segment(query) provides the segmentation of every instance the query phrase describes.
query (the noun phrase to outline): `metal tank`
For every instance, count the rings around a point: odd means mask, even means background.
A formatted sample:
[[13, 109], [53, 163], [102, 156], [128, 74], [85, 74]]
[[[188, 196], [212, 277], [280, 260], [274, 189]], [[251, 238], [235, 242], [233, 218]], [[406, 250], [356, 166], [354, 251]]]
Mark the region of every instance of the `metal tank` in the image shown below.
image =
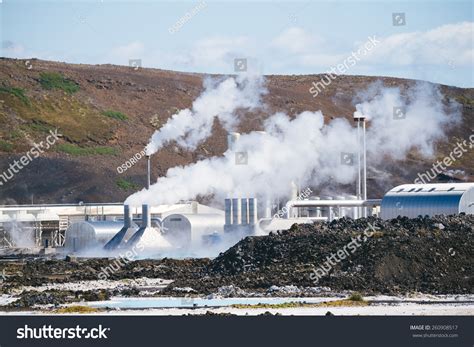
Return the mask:
[[123, 222], [105, 221], [80, 221], [70, 225], [66, 231], [65, 236], [65, 249], [72, 252], [76, 252], [97, 247], [102, 247], [118, 233], [123, 228]]
[[172, 214], [163, 219], [163, 234], [169, 243], [177, 247], [186, 247], [192, 244], [201, 242], [204, 236], [223, 232], [225, 217], [220, 214]]

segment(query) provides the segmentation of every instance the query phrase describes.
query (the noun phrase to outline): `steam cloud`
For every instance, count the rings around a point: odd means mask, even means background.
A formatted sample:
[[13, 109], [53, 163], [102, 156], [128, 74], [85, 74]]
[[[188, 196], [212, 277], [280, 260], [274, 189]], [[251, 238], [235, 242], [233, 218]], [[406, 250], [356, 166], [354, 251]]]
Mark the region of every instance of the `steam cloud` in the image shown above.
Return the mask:
[[[135, 205], [146, 203], [153, 205], [175, 203], [180, 200], [193, 199], [198, 196], [212, 195], [215, 201], [219, 203], [226, 197], [253, 196], [259, 198], [283, 198], [289, 195], [291, 181], [299, 182], [300, 186], [317, 186], [329, 181], [342, 184], [354, 182], [357, 167], [343, 164], [340, 153], [352, 153], [356, 151], [356, 128], [345, 118], [338, 118], [325, 125], [323, 115], [320, 111], [312, 112], [306, 110], [292, 119], [284, 113], [277, 113], [269, 117], [264, 124], [265, 135], [260, 132], [242, 134], [233, 151], [227, 150], [223, 156], [210, 158], [185, 166], [170, 168], [165, 177], [161, 177], [149, 190], [143, 190], [132, 195], [127, 199], [126, 204]], [[459, 106], [455, 103], [443, 103], [443, 97], [436, 86], [426, 83], [418, 83], [409, 89], [404, 98], [399, 88], [385, 88], [382, 83], [375, 83], [357, 97], [356, 111], [366, 115], [369, 120], [367, 143], [369, 163], [376, 167], [387, 155], [397, 160], [403, 159], [409, 151], [416, 147], [422, 156], [431, 156], [434, 152], [434, 143], [443, 137], [446, 129], [457, 124], [460, 120]], [[174, 117], [159, 131], [153, 137], [149, 147], [154, 152], [170, 140], [177, 140], [178, 144], [186, 148], [194, 148], [197, 142], [210, 135], [213, 116], [223, 120], [228, 127], [239, 122], [233, 112], [238, 107], [252, 107], [257, 105], [256, 94], [248, 93], [261, 82], [247, 82], [250, 89], [238, 87], [238, 82], [229, 79], [205, 91], [193, 104], [193, 111], [183, 110]], [[248, 152], [248, 165], [236, 165], [235, 152]], [[401, 119], [394, 117], [394, 107], [402, 108], [404, 115]], [[212, 107], [212, 112], [205, 112], [211, 101], [216, 102]], [[223, 90], [230, 90], [232, 97], [227, 101], [229, 94]], [[195, 119], [191, 125], [186, 121], [190, 118]], [[185, 122], [181, 123], [177, 118], [184, 118]]]
[[160, 129], [153, 134], [151, 141], [146, 148], [147, 156], [156, 152], [171, 141], [176, 141], [178, 145], [184, 148], [192, 150], [201, 142], [211, 135], [212, 127], [215, 118], [218, 118], [220, 122], [227, 131], [231, 131], [238, 122], [235, 111], [239, 109], [254, 109], [260, 106], [260, 96], [266, 92], [263, 86], [263, 78], [254, 76], [242, 75], [236, 78], [232, 77], [226, 79], [220, 82], [210, 79], [205, 80], [205, 91], [194, 101], [191, 109], [185, 109], [172, 116], [170, 120]]

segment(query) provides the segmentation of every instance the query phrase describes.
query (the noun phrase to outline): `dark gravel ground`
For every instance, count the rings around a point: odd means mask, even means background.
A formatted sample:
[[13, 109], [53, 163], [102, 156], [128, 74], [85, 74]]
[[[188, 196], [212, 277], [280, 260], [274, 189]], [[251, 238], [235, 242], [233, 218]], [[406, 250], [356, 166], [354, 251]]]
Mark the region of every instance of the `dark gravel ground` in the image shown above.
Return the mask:
[[[402, 294], [416, 291], [434, 294], [474, 294], [472, 258], [474, 254], [473, 236], [474, 216], [458, 215], [413, 219], [399, 218], [388, 221], [372, 218], [356, 220], [344, 219], [328, 223], [294, 226], [288, 231], [273, 233], [267, 236], [247, 237], [214, 259], [190, 259], [180, 260], [170, 259], [133, 261], [125, 265], [109, 278], [114, 279], [147, 277], [175, 280], [160, 295], [181, 296], [187, 294], [178, 288], [192, 287], [197, 295], [216, 293], [219, 287], [232, 285], [250, 292], [265, 292], [273, 285], [281, 286], [290, 285], [301, 287], [329, 287], [333, 291], [358, 291], [364, 294]], [[4, 269], [8, 276], [0, 285], [0, 292], [8, 293], [13, 288], [23, 285], [36, 285], [84, 280], [97, 280], [101, 270], [110, 264], [114, 259], [100, 259], [56, 260], [34, 259], [30, 260], [0, 261], [0, 273]], [[328, 256], [336, 253], [358, 236], [361, 244], [343, 260], [332, 266], [331, 270], [315, 284], [311, 276], [312, 270], [324, 264]], [[34, 303], [55, 303], [57, 297], [60, 303], [67, 296], [87, 300], [89, 293], [51, 293], [42, 294], [37, 298], [31, 298], [31, 294], [24, 294], [19, 306], [24, 307]], [[375, 232], [364, 240], [364, 230], [374, 231], [369, 224], [375, 228]]]

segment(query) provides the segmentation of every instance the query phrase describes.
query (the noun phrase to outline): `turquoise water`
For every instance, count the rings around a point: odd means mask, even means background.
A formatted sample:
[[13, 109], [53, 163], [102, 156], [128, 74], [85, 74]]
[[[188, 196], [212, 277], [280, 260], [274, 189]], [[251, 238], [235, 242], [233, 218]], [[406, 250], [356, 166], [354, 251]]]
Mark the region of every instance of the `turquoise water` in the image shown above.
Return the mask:
[[150, 298], [137, 298], [129, 297], [127, 298], [115, 297], [107, 301], [90, 302], [89, 306], [100, 308], [108, 307], [112, 308], [129, 309], [162, 308], [194, 308], [217, 307], [222, 307], [237, 304], [279, 304], [291, 302], [295, 302], [318, 303], [328, 301], [328, 298], [294, 298], [290, 297], [282, 298], [216, 298], [212, 299], [198, 298], [164, 297]]

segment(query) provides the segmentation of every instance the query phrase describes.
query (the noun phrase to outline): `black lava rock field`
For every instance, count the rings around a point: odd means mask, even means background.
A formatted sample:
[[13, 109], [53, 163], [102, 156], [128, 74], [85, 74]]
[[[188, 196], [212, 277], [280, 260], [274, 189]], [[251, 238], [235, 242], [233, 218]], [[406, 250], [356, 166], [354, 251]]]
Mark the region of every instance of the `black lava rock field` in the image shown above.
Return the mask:
[[[213, 276], [233, 278], [234, 285], [246, 288], [256, 288], [268, 285], [325, 286], [335, 290], [355, 290], [367, 293], [403, 293], [416, 291], [436, 294], [473, 293], [473, 260], [474, 252], [473, 237], [474, 215], [458, 215], [410, 219], [402, 217], [388, 221], [372, 218], [355, 220], [341, 219], [328, 223], [293, 226], [291, 230], [260, 237], [247, 237], [212, 261], [207, 269]], [[323, 269], [315, 272], [323, 276], [318, 277], [312, 271], [318, 268]], [[327, 260], [332, 256], [332, 263]], [[353, 241], [352, 247], [348, 246]]]
[[[160, 295], [182, 296], [186, 294], [181, 288], [192, 288], [194, 294], [209, 294], [218, 292], [220, 287], [230, 287], [250, 293], [268, 293], [272, 286], [310, 289], [316, 292], [324, 286], [324, 291], [358, 291], [364, 294], [401, 294], [417, 292], [435, 294], [474, 294], [473, 267], [474, 246], [473, 241], [474, 215], [456, 215], [410, 219], [402, 217], [387, 221], [371, 217], [357, 220], [342, 219], [328, 223], [316, 223], [312, 225], [295, 225], [289, 230], [262, 236], [248, 236], [214, 259], [150, 259], [131, 261], [123, 266], [111, 276], [112, 280], [147, 277], [174, 280]], [[18, 286], [86, 280], [97, 280], [100, 271], [116, 260], [112, 258], [68, 260], [57, 259], [41, 259], [10, 261], [0, 261], [0, 272], [4, 271], [8, 275], [0, 287], [0, 293], [7, 293]], [[307, 295], [308, 291], [301, 291], [301, 295]]]

